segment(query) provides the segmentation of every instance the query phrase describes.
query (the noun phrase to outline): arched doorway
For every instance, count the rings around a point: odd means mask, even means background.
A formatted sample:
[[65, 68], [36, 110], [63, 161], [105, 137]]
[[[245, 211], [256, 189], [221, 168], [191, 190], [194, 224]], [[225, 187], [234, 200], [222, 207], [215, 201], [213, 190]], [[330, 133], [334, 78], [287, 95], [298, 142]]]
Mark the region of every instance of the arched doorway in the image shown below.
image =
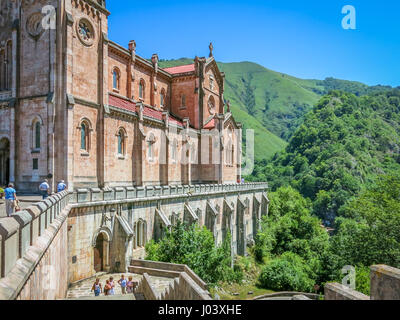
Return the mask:
[[108, 258], [109, 260], [109, 246], [108, 235], [103, 232], [102, 232], [100, 233], [99, 233], [96, 239], [94, 250], [94, 268], [96, 272], [96, 273], [106, 271], [108, 271], [109, 267]]
[[0, 186], [3, 185], [3, 186], [7, 185], [10, 181], [10, 143], [8, 139], [3, 137], [0, 141]]

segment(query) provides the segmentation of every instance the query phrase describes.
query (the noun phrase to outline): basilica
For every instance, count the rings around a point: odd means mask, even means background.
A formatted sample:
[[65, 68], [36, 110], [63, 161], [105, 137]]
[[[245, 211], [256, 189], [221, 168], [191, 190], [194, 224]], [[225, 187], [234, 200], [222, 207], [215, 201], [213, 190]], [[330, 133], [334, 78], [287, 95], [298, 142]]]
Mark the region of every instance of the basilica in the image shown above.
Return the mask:
[[[214, 57], [212, 43], [206, 57], [195, 57], [192, 64], [167, 68], [159, 67], [159, 56], [143, 57], [138, 55], [134, 39], [125, 45], [115, 43], [108, 36], [108, 11], [104, 0], [2, 0], [0, 4], [0, 186], [13, 181], [19, 191], [36, 191], [39, 182], [47, 177], [53, 189], [57, 182], [64, 179], [70, 190], [81, 188], [103, 188], [119, 186], [182, 185], [236, 183], [241, 180], [241, 124], [236, 122], [224, 98], [224, 74], [219, 69]], [[53, 19], [47, 25], [44, 21], [49, 13]]]

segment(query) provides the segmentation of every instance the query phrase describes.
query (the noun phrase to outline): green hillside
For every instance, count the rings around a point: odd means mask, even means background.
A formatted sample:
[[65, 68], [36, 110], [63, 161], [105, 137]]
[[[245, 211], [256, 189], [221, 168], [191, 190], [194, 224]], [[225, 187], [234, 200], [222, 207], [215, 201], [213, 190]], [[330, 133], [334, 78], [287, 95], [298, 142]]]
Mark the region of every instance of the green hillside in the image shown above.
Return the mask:
[[[383, 86], [370, 87], [362, 83], [331, 78], [323, 80], [311, 80], [301, 79], [288, 75], [270, 70], [260, 65], [250, 62], [240, 62], [238, 63], [218, 63], [220, 70], [226, 73], [226, 78], [224, 98], [231, 101], [232, 109], [237, 120], [243, 123], [245, 129], [254, 129], [256, 133], [256, 160], [267, 159], [276, 152], [282, 150], [298, 127], [302, 124], [306, 115], [323, 95], [327, 94], [332, 90], [342, 90], [359, 96], [382, 92], [392, 88]], [[183, 58], [176, 60], [161, 60], [159, 65], [163, 68], [193, 63], [193, 59]]]

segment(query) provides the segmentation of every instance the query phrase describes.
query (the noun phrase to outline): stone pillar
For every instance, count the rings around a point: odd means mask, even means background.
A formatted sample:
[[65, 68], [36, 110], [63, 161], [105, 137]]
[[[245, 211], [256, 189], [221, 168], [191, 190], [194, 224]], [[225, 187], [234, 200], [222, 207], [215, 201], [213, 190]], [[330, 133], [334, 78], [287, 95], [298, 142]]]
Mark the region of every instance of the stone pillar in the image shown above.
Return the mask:
[[74, 135], [76, 131], [76, 127], [73, 122], [74, 116], [74, 103], [72, 95], [68, 94], [73, 92], [73, 77], [72, 73], [73, 67], [73, 40], [74, 42], [73, 29], [74, 21], [72, 15], [68, 10], [72, 10], [70, 2], [66, 2], [66, 30], [65, 50], [64, 63], [66, 75], [66, 96], [65, 98], [67, 106], [65, 110], [64, 125], [63, 123], [64, 130], [64, 134], [66, 138], [66, 142], [63, 147], [65, 156], [63, 177], [66, 177], [66, 180], [69, 190], [73, 190], [74, 186], [73, 175], [74, 177], [74, 170], [73, 166], [74, 162]]
[[400, 300], [400, 269], [398, 269], [384, 265], [376, 265], [371, 267], [371, 300]]
[[52, 174], [52, 178], [49, 180], [51, 191], [54, 192], [56, 191], [55, 162], [55, 122], [56, 112], [54, 102], [54, 94], [56, 86], [56, 30], [49, 29], [49, 57], [50, 61], [49, 70], [49, 84], [47, 101], [47, 130], [47, 171]]

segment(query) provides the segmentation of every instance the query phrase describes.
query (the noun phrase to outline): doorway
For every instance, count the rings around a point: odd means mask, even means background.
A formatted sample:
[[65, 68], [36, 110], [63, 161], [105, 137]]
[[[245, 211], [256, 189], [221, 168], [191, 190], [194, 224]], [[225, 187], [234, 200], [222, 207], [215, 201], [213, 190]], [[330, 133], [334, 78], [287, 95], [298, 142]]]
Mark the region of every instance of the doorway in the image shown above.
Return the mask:
[[107, 238], [108, 238], [104, 233], [100, 233], [97, 237], [96, 241], [96, 245], [94, 248], [94, 268], [96, 272], [97, 273], [107, 271], [106, 268], [108, 265], [108, 243]]
[[0, 186], [6, 186], [10, 181], [10, 143], [8, 139], [3, 137], [0, 141]]

